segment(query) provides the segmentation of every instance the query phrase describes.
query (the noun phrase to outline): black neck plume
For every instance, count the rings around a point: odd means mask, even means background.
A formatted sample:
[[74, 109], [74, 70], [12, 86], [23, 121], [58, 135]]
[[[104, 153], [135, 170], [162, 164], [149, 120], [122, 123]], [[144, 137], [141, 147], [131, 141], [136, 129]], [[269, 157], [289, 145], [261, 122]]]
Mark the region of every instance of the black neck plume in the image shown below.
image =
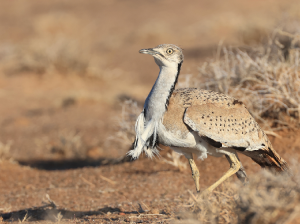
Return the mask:
[[176, 75], [175, 80], [169, 91], [169, 94], [167, 98], [165, 106], [167, 111], [167, 109], [169, 104], [169, 100], [173, 92], [178, 81], [178, 78], [180, 73], [182, 62], [178, 64], [177, 74]]

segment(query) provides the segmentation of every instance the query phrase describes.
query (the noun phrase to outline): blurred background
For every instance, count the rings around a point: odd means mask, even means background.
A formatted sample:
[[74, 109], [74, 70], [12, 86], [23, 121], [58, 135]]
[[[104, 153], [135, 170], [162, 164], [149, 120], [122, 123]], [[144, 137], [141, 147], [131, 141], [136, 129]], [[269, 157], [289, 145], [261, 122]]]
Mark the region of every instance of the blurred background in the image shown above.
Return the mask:
[[[14, 165], [5, 165], [7, 170], [2, 175], [3, 191], [12, 189], [15, 183], [20, 181], [27, 186], [25, 168], [19, 164], [45, 169], [54, 170], [60, 166], [67, 168], [84, 167], [87, 161], [98, 161], [98, 165], [105, 159], [122, 158], [131, 146], [134, 135], [133, 128], [134, 122], [158, 74], [158, 68], [151, 57], [139, 54], [138, 50], [166, 43], [172, 43], [184, 49], [185, 60], [181, 72], [178, 87], [193, 86], [221, 91], [243, 99], [247, 106], [277, 145], [284, 145], [292, 150], [299, 150], [298, 132], [289, 133], [290, 128], [297, 131], [300, 107], [299, 80], [292, 76], [281, 78], [296, 85], [292, 86], [283, 83], [285, 89], [277, 92], [279, 80], [265, 101], [260, 101], [260, 107], [254, 104], [263, 98], [258, 93], [256, 99], [250, 96], [258, 89], [251, 89], [253, 83], [240, 84], [240, 73], [256, 70], [260, 74], [274, 74], [267, 83], [279, 77], [278, 71], [289, 71], [284, 74], [298, 70], [299, 52], [291, 53], [290, 49], [299, 49], [300, 15], [300, 0], [253, 0], [249, 1], [231, 0], [192, 0], [188, 1], [170, 0], [156, 0], [150, 1], [130, 0], [126, 1], [114, 0], [97, 0], [10, 1], [0, 0], [0, 149], [1, 161], [19, 161]], [[184, 170], [177, 157], [166, 150], [164, 160], [147, 162], [157, 170]], [[8, 211], [34, 206], [37, 202], [15, 197], [13, 192], [2, 198], [2, 206]], [[219, 160], [211, 160], [207, 166], [203, 165], [201, 170], [216, 172], [202, 181], [206, 184], [214, 182], [223, 172], [224, 168], [214, 169], [213, 162]], [[268, 59], [264, 61], [265, 55], [276, 52], [275, 61], [282, 63], [277, 67]], [[285, 134], [293, 137], [293, 145], [287, 145], [289, 141], [278, 140], [276, 136]], [[187, 177], [187, 187], [193, 189], [192, 178]], [[290, 153], [285, 148], [280, 151], [284, 156], [289, 157]], [[251, 167], [253, 162], [246, 160], [246, 168]], [[23, 176], [22, 180], [8, 178], [15, 173], [15, 178]], [[140, 164], [135, 169], [144, 169], [148, 172], [146, 167]], [[98, 183], [84, 178], [95, 187]], [[59, 200], [59, 193], [53, 193], [56, 200]], [[105, 172], [99, 166], [95, 172]], [[110, 204], [99, 199], [98, 204]], [[296, 68], [292, 71], [287, 69], [296, 64]], [[228, 83], [230, 77], [235, 77], [234, 82]], [[259, 167], [254, 167], [250, 172], [258, 171]], [[83, 209], [84, 205], [76, 207], [70, 209]], [[269, 105], [272, 100], [271, 108], [266, 109], [265, 104]], [[32, 175], [41, 171], [32, 169]], [[187, 169], [183, 175], [191, 175]], [[237, 49], [243, 49], [241, 55]], [[114, 177], [110, 170], [109, 176]], [[169, 162], [162, 163], [167, 158]], [[130, 169], [128, 163], [125, 169]], [[265, 123], [264, 118], [270, 119]]]

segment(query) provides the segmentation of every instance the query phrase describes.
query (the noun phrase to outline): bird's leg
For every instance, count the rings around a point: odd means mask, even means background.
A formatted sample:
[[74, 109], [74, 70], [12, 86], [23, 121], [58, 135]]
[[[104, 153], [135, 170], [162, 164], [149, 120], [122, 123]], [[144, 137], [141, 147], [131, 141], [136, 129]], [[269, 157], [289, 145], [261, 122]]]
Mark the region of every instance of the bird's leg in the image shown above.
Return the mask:
[[200, 183], [199, 185], [200, 174], [198, 169], [193, 159], [194, 158], [189, 158], [188, 160], [191, 168], [192, 174], [192, 176], [194, 180], [196, 187], [197, 193], [201, 192], [200, 191]]
[[[247, 175], [243, 166], [237, 154], [235, 153], [236, 158], [239, 160], [241, 166], [237, 172], [236, 171], [236, 176], [237, 176], [239, 180], [245, 184], [249, 181], [248, 180]], [[233, 163], [231, 159], [228, 155], [225, 155], [227, 159], [231, 166], [232, 162]]]
[[211, 192], [217, 187], [224, 181], [231, 176], [237, 172], [241, 168], [241, 164], [235, 154], [230, 154], [228, 155], [230, 162], [231, 160], [230, 168], [220, 179], [208, 188], [203, 192], [202, 191], [201, 195], [206, 194]]

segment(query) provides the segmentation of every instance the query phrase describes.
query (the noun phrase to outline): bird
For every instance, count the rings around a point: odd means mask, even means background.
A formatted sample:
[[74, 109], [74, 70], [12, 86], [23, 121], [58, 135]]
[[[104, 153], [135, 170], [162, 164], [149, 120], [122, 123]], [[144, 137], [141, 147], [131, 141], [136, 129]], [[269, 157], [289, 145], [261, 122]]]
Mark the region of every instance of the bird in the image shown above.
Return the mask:
[[132, 149], [126, 154], [136, 160], [142, 152], [151, 158], [159, 153], [159, 144], [170, 147], [172, 150], [185, 156], [189, 162], [197, 193], [200, 193], [200, 183], [199, 185], [200, 174], [194, 160], [194, 156], [203, 160], [209, 155], [217, 157], [226, 157], [230, 165], [228, 171], [218, 180], [213, 184], [201, 192], [201, 194], [209, 194], [224, 181], [234, 174], [243, 182], [248, 182], [247, 174], [237, 154], [240, 153], [249, 157], [263, 168], [269, 168], [277, 172], [287, 172], [289, 168], [286, 162], [274, 149], [270, 141], [264, 131], [263, 131], [242, 102], [230, 96], [209, 90], [205, 90], [197, 88], [184, 88], [174, 89], [177, 83], [184, 57], [182, 49], [176, 45], [170, 44], [162, 44], [153, 48], [141, 49], [139, 53], [151, 55], [158, 66], [160, 70], [157, 78], [148, 96], [145, 101], [143, 109], [141, 113], [137, 118], [135, 125], [135, 130], [136, 134]]

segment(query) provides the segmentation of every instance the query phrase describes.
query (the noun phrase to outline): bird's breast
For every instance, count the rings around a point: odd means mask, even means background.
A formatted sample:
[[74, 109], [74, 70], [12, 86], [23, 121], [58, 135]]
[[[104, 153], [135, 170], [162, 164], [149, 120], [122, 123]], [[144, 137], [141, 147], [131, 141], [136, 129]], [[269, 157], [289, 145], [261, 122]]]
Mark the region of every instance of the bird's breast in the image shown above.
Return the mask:
[[193, 147], [197, 144], [195, 138], [183, 121], [183, 117], [185, 109], [177, 105], [172, 105], [170, 104], [167, 111], [164, 114], [158, 126], [158, 134], [159, 142], [164, 145], [170, 146], [185, 147]]
[[160, 144], [167, 146], [173, 146], [185, 148], [193, 148], [196, 146], [197, 142], [194, 135], [191, 133], [187, 131], [184, 131], [177, 129], [168, 130], [163, 124], [161, 121], [158, 126], [158, 139]]

